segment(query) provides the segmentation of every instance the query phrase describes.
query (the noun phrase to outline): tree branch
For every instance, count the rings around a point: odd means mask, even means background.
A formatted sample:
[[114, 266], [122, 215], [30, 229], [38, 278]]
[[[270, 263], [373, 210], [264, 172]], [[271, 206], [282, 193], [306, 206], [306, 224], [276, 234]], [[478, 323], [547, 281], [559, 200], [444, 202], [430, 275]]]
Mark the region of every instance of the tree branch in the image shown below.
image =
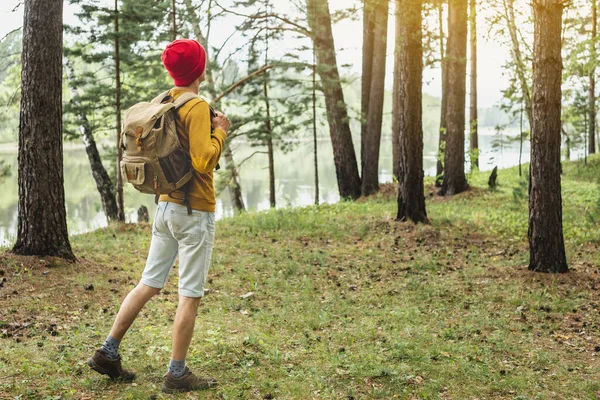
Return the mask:
[[0, 39], [0, 43], [1, 43], [5, 40], [11, 35], [16, 32], [22, 29], [22, 27], [18, 27], [9, 32]]
[[226, 90], [220, 95], [213, 99], [213, 104], [216, 104], [220, 102], [220, 100], [238, 88], [244, 85], [257, 76], [260, 75], [273, 68], [273, 65], [267, 65], [256, 71], [250, 74], [246, 77], [242, 79], [235, 83]]
[[219, 4], [216, 0], [215, 4], [219, 7], [225, 12], [234, 15], [242, 17], [253, 20], [262, 20], [270, 18], [274, 18], [279, 20], [289, 25], [294, 27], [296, 29], [288, 29], [291, 30], [296, 31], [308, 37], [312, 37], [311, 31], [307, 28], [287, 18], [274, 13], [264, 13], [260, 14], [248, 15], [237, 12], [227, 9]]

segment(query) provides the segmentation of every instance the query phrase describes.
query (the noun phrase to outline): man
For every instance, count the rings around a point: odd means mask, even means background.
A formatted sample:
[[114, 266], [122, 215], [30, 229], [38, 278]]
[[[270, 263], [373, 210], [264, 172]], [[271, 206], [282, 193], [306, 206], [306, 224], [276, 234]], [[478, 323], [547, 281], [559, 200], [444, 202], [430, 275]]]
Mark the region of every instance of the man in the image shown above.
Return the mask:
[[[212, 254], [215, 224], [214, 215], [216, 202], [213, 181], [213, 171], [219, 160], [230, 123], [227, 117], [220, 113], [211, 121], [209, 105], [199, 97], [190, 100], [177, 111], [177, 131], [183, 147], [189, 150], [194, 171], [192, 180], [188, 184], [188, 201], [193, 211], [191, 216], [184, 202], [185, 194], [181, 191], [160, 197], [153, 226], [153, 234], [146, 265], [140, 282], [127, 296], [123, 302], [106, 341], [87, 362], [92, 369], [115, 380], [132, 381], [135, 377], [134, 373], [123, 369], [118, 351], [120, 342], [144, 305], [164, 287], [175, 258], [179, 255], [179, 302], [172, 330], [172, 354], [168, 369], [163, 381], [162, 391], [168, 393], [184, 392], [209, 388], [217, 384], [213, 378], [196, 376], [185, 365], [185, 360], [192, 336], [198, 307], [202, 296]], [[167, 46], [162, 56], [163, 63], [176, 85], [168, 94], [175, 100], [187, 91], [197, 95], [200, 83], [205, 80], [206, 51], [197, 41], [184, 39], [175, 41]]]

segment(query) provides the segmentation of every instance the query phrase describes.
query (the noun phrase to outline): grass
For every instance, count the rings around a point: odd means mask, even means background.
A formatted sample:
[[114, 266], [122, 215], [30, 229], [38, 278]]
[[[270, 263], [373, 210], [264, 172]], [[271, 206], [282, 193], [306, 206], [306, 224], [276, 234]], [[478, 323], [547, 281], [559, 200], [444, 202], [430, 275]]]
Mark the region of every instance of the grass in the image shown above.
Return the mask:
[[[195, 370], [213, 375], [221, 385], [212, 391], [175, 397], [197, 399], [597, 399], [600, 395], [600, 304], [598, 300], [600, 255], [599, 157], [588, 163], [567, 163], [563, 180], [565, 236], [571, 272], [560, 277], [527, 272], [527, 185], [514, 169], [500, 171], [498, 191], [486, 190], [487, 174], [476, 173], [469, 177], [474, 189], [451, 199], [439, 198], [429, 188], [427, 206], [432, 225], [420, 226], [394, 222], [395, 200], [385, 193], [365, 201], [244, 215], [219, 222], [209, 283], [210, 293], [202, 302], [188, 364]], [[0, 297], [0, 399], [153, 399], [173, 397], [160, 394], [160, 384], [170, 355], [170, 329], [176, 305], [176, 273], [166, 288], [141, 314], [120, 348], [124, 363], [139, 374], [135, 384], [113, 384], [89, 370], [84, 361], [105, 338], [122, 298], [139, 280], [151, 236], [148, 225], [112, 227], [72, 238], [80, 262], [68, 265], [58, 260], [0, 255], [2, 287]], [[247, 299], [239, 297], [249, 291], [255, 294]]]

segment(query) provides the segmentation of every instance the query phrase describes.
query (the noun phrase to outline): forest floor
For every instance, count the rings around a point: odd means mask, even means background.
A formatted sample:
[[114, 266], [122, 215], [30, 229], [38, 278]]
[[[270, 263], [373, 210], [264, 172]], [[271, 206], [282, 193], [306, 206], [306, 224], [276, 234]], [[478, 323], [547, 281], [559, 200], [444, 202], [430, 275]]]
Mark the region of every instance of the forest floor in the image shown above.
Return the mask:
[[[519, 177], [516, 169], [500, 171], [498, 190], [487, 190], [487, 174], [476, 173], [468, 177], [473, 189], [451, 199], [437, 197], [432, 186], [427, 191], [430, 226], [395, 222], [395, 190], [387, 187], [375, 198], [356, 202], [249, 214], [219, 221], [208, 294], [202, 302], [188, 364], [194, 370], [215, 376], [221, 385], [210, 391], [177, 397], [197, 399], [600, 399], [600, 233], [600, 158], [593, 158], [586, 167], [582, 162], [565, 164], [563, 182], [565, 240], [571, 272], [563, 275], [528, 273], [527, 218], [527, 181]], [[120, 346], [125, 366], [138, 373], [134, 384], [115, 384], [89, 370], [84, 361], [104, 340], [122, 298], [139, 281], [152, 232], [148, 225], [128, 225], [109, 228], [71, 238], [79, 262], [71, 265], [52, 258], [41, 259], [0, 253], [0, 399], [168, 399], [159, 391], [170, 353], [170, 329], [177, 301], [177, 274], [173, 273], [166, 289], [148, 304]]]

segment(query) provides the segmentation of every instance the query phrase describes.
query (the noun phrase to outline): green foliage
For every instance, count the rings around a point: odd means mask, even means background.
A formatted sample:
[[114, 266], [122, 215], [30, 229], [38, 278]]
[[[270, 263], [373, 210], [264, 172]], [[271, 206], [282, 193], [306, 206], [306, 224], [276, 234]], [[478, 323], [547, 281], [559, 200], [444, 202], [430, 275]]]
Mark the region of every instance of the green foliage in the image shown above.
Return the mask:
[[518, 206], [525, 200], [529, 199], [529, 174], [525, 174], [525, 178], [519, 180], [517, 185], [513, 187], [513, 200], [516, 206]]
[[157, 2], [153, 0], [119, 0], [118, 20], [119, 24], [119, 34], [115, 33], [115, 10], [96, 0], [71, 0], [71, 4], [79, 4], [81, 11], [77, 14], [80, 21], [78, 25], [67, 27], [67, 33], [71, 44], [65, 47], [65, 54], [75, 65], [76, 79], [68, 84], [77, 88], [79, 93], [77, 99], [69, 99], [65, 105], [66, 120], [65, 129], [69, 138], [78, 138], [78, 126], [74, 124], [76, 114], [86, 115], [92, 124], [92, 129], [98, 133], [107, 133], [116, 131], [115, 120], [116, 94], [115, 73], [115, 44], [119, 42], [119, 52], [121, 88], [121, 111], [140, 101], [148, 101], [171, 86], [160, 61], [161, 44], [167, 36], [170, 28], [168, 21], [168, 2]]
[[0, 160], [0, 184], [3, 183], [6, 178], [11, 176], [11, 166], [6, 164], [4, 160]]
[[21, 63], [22, 31], [20, 28], [8, 34], [0, 43], [0, 143], [15, 143], [17, 140], [19, 116], [20, 90]]

